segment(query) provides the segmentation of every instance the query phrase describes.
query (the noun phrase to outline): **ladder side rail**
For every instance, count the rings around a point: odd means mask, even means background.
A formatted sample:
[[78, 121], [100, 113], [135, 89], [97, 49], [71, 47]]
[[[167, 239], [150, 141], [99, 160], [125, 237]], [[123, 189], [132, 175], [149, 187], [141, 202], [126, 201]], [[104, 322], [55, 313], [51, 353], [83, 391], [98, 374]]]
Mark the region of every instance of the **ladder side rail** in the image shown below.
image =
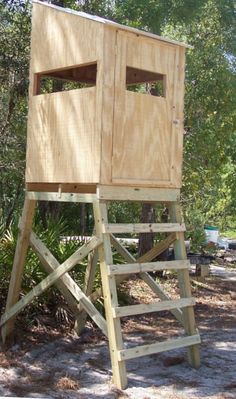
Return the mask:
[[99, 254], [101, 275], [103, 292], [105, 310], [106, 314], [110, 354], [113, 373], [113, 383], [120, 389], [124, 389], [127, 385], [127, 378], [125, 361], [118, 359], [118, 351], [123, 350], [124, 349], [120, 319], [114, 319], [112, 313], [112, 308], [118, 307], [118, 302], [115, 276], [108, 276], [107, 271], [107, 264], [113, 263], [113, 259], [112, 255], [110, 237], [109, 233], [104, 233], [104, 228], [103, 223], [107, 223], [107, 206], [105, 202], [103, 203], [99, 201], [93, 203], [96, 233], [103, 242], [103, 245], [100, 246], [98, 250]]
[[[189, 298], [192, 296], [191, 291], [191, 285], [190, 281], [189, 272], [187, 269], [177, 271], [178, 280], [179, 282], [180, 296], [185, 298]], [[183, 309], [183, 318], [185, 330], [188, 335], [196, 335], [198, 332], [195, 321], [194, 309], [191, 306]], [[177, 235], [177, 239], [174, 244], [174, 249], [175, 259], [179, 260], [183, 259], [183, 260], [187, 259], [187, 255], [186, 250], [184, 239], [184, 234], [180, 231]], [[199, 345], [191, 345], [188, 351], [188, 358], [191, 365], [197, 369], [200, 365], [200, 356]], [[171, 221], [176, 222], [182, 223], [182, 217], [181, 208], [179, 203], [173, 203], [169, 205], [169, 212]]]

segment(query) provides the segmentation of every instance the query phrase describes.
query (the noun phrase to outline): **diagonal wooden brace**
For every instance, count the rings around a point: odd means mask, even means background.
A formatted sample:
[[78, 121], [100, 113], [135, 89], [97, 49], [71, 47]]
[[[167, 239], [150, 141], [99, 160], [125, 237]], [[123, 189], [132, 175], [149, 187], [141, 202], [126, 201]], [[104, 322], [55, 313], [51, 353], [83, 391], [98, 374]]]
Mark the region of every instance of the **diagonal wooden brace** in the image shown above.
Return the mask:
[[[98, 311], [95, 307], [91, 301], [74, 281], [67, 272], [66, 274], [59, 279], [55, 283], [58, 287], [71, 307], [73, 306], [78, 313], [79, 309], [78, 301], [86, 312], [107, 337], [107, 328], [106, 321]], [[57, 269], [60, 265], [59, 263], [51, 253], [40, 239], [32, 232], [30, 236], [30, 244], [32, 248], [39, 258], [42, 264], [49, 273]]]
[[[32, 249], [38, 257], [45, 271], [49, 274], [59, 266], [59, 264], [55, 257], [51, 253], [47, 248], [43, 242], [38, 238], [34, 232], [31, 232], [29, 240], [29, 244]], [[70, 309], [75, 316], [78, 312], [78, 302], [70, 292], [63, 282], [63, 277], [55, 282], [55, 285], [64, 297]]]
[[[41, 282], [37, 285], [26, 295], [19, 301], [8, 310], [2, 317], [0, 322], [0, 326], [4, 325], [6, 322], [15, 316], [29, 304], [34, 298], [38, 296], [52, 285], [66, 273], [70, 271], [76, 264], [88, 255], [88, 253], [97, 247], [101, 244], [101, 240], [97, 237], [93, 237], [90, 241], [86, 243], [73, 254], [55, 270]], [[73, 283], [74, 287], [77, 284]]]
[[[136, 263], [142, 261], [142, 262], [151, 260], [158, 255], [158, 246], [155, 252], [154, 250], [155, 247], [149, 251], [150, 255], [146, 254], [136, 260], [135, 257], [130, 254], [127, 249], [123, 247], [115, 237], [114, 235], [111, 235], [111, 240], [112, 244], [116, 249], [123, 257], [127, 262]], [[154, 293], [158, 295], [161, 300], [170, 300], [171, 298], [164, 291], [158, 283], [146, 272], [143, 272], [138, 275], [146, 282], [146, 284], [150, 287]], [[183, 313], [181, 309], [172, 309], [171, 312], [183, 326]], [[165, 240], [170, 246], [170, 241], [176, 241], [176, 235], [171, 235], [171, 237], [168, 236]], [[117, 277], [117, 282], [122, 282], [125, 276]], [[163, 253], [164, 244], [160, 245]]]
[[[83, 290], [84, 293], [87, 297], [92, 293], [93, 287], [94, 282], [96, 274], [96, 268], [98, 261], [98, 252], [99, 251], [95, 250], [89, 254], [88, 258], [88, 262], [86, 270], [85, 275]], [[79, 311], [76, 317], [76, 319], [74, 329], [78, 335], [81, 333], [86, 323], [87, 315], [83, 308], [79, 304]]]

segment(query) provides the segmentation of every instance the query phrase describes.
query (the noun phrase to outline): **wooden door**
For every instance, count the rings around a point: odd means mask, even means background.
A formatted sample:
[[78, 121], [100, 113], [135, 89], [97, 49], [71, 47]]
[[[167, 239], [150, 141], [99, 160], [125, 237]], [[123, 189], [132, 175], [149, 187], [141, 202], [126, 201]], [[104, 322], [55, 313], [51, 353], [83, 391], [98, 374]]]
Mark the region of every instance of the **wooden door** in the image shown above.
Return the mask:
[[[181, 183], [182, 149], [182, 138], [183, 134], [182, 123], [183, 118], [184, 52], [179, 46], [125, 32], [117, 31], [117, 55], [115, 75], [115, 102], [114, 113], [112, 167], [112, 184], [153, 186], [158, 187], [180, 187]], [[133, 86], [136, 91], [129, 91]]]

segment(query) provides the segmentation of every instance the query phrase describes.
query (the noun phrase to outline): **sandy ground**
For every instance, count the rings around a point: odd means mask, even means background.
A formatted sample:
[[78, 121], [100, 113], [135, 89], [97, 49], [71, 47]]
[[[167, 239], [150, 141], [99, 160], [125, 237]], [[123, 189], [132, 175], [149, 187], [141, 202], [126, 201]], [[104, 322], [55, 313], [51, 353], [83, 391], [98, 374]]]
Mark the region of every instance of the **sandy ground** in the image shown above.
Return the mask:
[[[193, 288], [197, 303], [195, 310], [202, 341], [201, 348], [201, 355], [202, 363], [200, 369], [196, 370], [191, 368], [186, 361], [186, 349], [171, 351], [131, 360], [127, 362], [128, 380], [128, 388], [124, 391], [117, 390], [111, 383], [111, 368], [107, 343], [97, 331], [89, 324], [83, 335], [78, 337], [72, 333], [55, 335], [51, 338], [46, 328], [42, 327], [33, 328], [22, 336], [12, 348], [5, 352], [0, 352], [0, 396], [37, 398], [104, 399], [122, 398], [139, 399], [193, 399], [197, 398], [212, 399], [236, 399], [236, 293], [235, 289], [236, 269], [227, 269], [230, 279], [219, 269], [212, 267], [212, 271], [216, 276], [207, 278], [204, 287]], [[127, 346], [138, 345], [153, 341], [153, 339], [161, 340], [168, 335], [175, 336], [179, 330], [178, 325], [169, 314], [163, 312], [162, 314], [142, 317], [124, 321], [124, 337]]]

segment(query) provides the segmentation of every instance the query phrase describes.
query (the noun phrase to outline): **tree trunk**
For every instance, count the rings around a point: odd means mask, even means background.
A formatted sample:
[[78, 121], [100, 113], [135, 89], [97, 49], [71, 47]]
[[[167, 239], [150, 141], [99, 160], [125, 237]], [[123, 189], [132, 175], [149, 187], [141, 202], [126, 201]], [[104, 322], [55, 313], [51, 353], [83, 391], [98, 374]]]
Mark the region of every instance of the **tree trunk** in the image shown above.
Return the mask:
[[81, 236], [85, 236], [86, 230], [86, 204], [84, 203], [80, 203], [80, 234]]
[[[141, 233], [139, 236], [139, 243], [138, 254], [139, 258], [141, 256], [147, 252], [153, 247], [154, 239], [154, 233]], [[155, 213], [153, 205], [149, 203], [143, 203], [142, 206], [141, 220], [139, 221], [142, 223], [154, 223], [155, 221]]]

